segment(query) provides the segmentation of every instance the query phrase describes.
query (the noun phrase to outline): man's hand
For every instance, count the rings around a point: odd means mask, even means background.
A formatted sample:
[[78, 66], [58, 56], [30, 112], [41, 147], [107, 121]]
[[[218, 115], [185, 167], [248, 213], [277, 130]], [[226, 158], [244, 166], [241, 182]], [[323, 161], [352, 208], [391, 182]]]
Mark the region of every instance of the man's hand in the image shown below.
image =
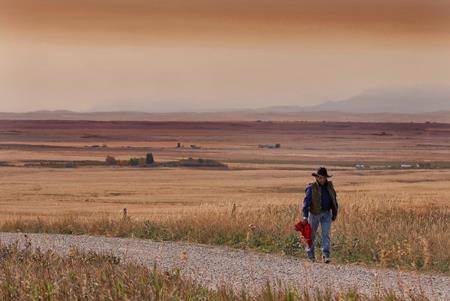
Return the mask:
[[335, 221], [337, 217], [336, 215], [332, 215], [332, 219], [331, 217], [332, 221]]

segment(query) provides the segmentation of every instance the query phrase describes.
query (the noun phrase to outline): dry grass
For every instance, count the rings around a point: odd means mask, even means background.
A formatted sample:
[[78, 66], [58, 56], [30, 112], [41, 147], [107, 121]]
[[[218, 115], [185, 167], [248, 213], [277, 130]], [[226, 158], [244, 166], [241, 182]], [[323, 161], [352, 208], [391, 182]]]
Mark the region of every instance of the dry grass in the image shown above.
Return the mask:
[[[2, 196], [0, 207], [2, 218], [0, 230], [124, 236], [130, 236], [160, 240], [179, 240], [254, 249], [266, 252], [277, 252], [304, 257], [303, 247], [297, 234], [293, 230], [293, 224], [298, 218], [298, 204], [303, 198], [304, 185], [312, 180], [308, 171], [270, 170], [195, 171], [189, 170], [120, 170], [99, 168], [72, 170], [59, 170], [15, 168], [5, 168], [9, 173], [5, 175], [0, 185]], [[332, 229], [333, 255], [335, 261], [345, 263], [350, 262], [367, 263], [372, 265], [424, 271], [434, 271], [449, 274], [450, 224], [450, 171], [370, 171], [334, 170], [334, 177], [341, 205], [341, 212]], [[128, 213], [131, 218], [121, 219], [120, 214], [124, 207], [128, 208]], [[232, 214], [233, 203], [237, 207]]]
[[[291, 229], [298, 216], [298, 203], [302, 200], [305, 185], [311, 181], [310, 172], [323, 163], [330, 168], [338, 192], [342, 210], [333, 228], [333, 258], [339, 262], [360, 262], [378, 266], [449, 273], [450, 250], [450, 173], [449, 169], [435, 170], [356, 170], [350, 167], [353, 163], [414, 162], [449, 163], [450, 126], [435, 124], [284, 123], [146, 123], [26, 122], [0, 122], [2, 131], [17, 130], [17, 135], [0, 135], [5, 146], [0, 148], [0, 161], [20, 165], [22, 160], [103, 160], [108, 154], [120, 159], [143, 156], [148, 151], [152, 151], [157, 161], [176, 160], [189, 157], [214, 159], [230, 164], [230, 171], [146, 169], [97, 167], [53, 170], [45, 168], [0, 167], [0, 228], [4, 231], [22, 231], [127, 236], [166, 240], [180, 240], [255, 249], [267, 252], [281, 252], [297, 256], [304, 256], [299, 236]], [[282, 143], [280, 150], [258, 149], [257, 144]], [[201, 149], [176, 149], [176, 142], [200, 145]], [[131, 218], [120, 219], [121, 210], [126, 207]], [[108, 144], [107, 148], [91, 148], [95, 144]], [[373, 135], [384, 131], [393, 136]]]
[[[43, 252], [39, 250], [33, 250], [29, 244], [25, 249], [13, 244], [9, 246], [0, 245], [0, 300], [9, 300], [224, 300], [287, 300], [402, 300], [393, 294], [388, 292], [381, 293], [371, 298], [361, 295], [355, 290], [340, 293], [299, 291], [285, 287], [281, 284], [279, 290], [268, 286], [260, 292], [248, 292], [244, 291], [237, 293], [226, 287], [221, 288], [216, 291], [206, 289], [188, 279], [182, 277], [177, 270], [169, 272], [160, 272], [155, 267], [151, 270], [143, 266], [128, 262], [120, 262], [120, 259], [112, 255], [104, 255], [80, 252], [74, 249], [66, 256], [62, 257], [50, 252]], [[427, 300], [422, 296], [408, 296], [408, 300]]]
[[[305, 185], [313, 180], [310, 176], [311, 167], [305, 170], [282, 170], [274, 168], [259, 170], [236, 170], [224, 171], [173, 169], [150, 169], [83, 168], [75, 169], [20, 168], [5, 167], [0, 169], [0, 216], [2, 220], [11, 219], [40, 217], [47, 220], [58, 219], [65, 215], [76, 215], [85, 218], [96, 218], [100, 215], [116, 217], [125, 206], [134, 218], [155, 220], [189, 215], [201, 211], [228, 210], [234, 202], [238, 207], [250, 210], [272, 204], [283, 205], [297, 204], [303, 199]], [[331, 169], [337, 189], [343, 202], [348, 198], [352, 198], [361, 203], [365, 203], [364, 197], [369, 197], [371, 202], [378, 204], [390, 199], [401, 199], [402, 204], [406, 205], [411, 201], [418, 204], [435, 204], [439, 206], [450, 206], [450, 170], [396, 171], [367, 171]]]
[[[450, 234], [450, 207], [424, 204], [401, 198], [387, 198], [382, 201], [365, 193], [344, 194], [338, 219], [332, 227], [333, 256], [336, 261], [342, 263], [358, 262], [383, 267], [398, 268], [410, 270], [433, 271], [450, 275]], [[298, 207], [294, 205], [268, 205], [262, 208], [251, 210], [232, 205], [225, 212], [224, 209], [194, 212], [182, 217], [172, 217], [153, 221], [138, 219], [128, 216], [120, 218], [83, 219], [70, 216], [57, 220], [29, 219], [4, 222], [0, 227], [1, 231], [14, 231], [102, 235], [141, 238], [159, 240], [177, 240], [218, 245], [226, 245], [238, 248], [249, 248], [267, 252], [275, 252], [298, 256], [304, 256], [303, 246], [297, 233], [293, 231], [293, 225], [298, 219]]]

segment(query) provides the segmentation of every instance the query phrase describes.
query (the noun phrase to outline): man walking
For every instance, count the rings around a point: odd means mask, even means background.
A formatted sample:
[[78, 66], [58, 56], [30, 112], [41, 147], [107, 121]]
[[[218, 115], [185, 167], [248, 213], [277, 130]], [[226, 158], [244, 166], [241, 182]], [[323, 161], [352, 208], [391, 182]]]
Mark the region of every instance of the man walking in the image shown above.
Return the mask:
[[308, 257], [311, 261], [315, 261], [315, 255], [314, 250], [316, 242], [316, 233], [320, 223], [321, 229], [321, 238], [322, 258], [325, 263], [329, 263], [331, 242], [330, 238], [331, 224], [337, 217], [338, 205], [336, 194], [332, 182], [327, 179], [331, 177], [325, 167], [320, 167], [317, 172], [312, 174], [316, 179], [316, 181], [308, 185], [305, 191], [306, 195], [304, 199], [301, 211], [303, 217], [302, 222], [304, 224], [309, 223], [311, 226], [311, 233], [312, 245], [306, 249]]

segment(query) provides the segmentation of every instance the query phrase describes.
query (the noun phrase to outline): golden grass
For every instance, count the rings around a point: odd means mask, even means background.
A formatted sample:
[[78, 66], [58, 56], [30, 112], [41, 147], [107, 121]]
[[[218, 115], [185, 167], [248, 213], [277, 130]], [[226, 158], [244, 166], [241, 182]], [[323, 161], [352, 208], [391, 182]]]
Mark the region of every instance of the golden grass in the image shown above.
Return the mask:
[[[260, 291], [249, 291], [235, 292], [227, 287], [222, 287], [217, 290], [209, 290], [184, 277], [176, 270], [165, 272], [158, 271], [156, 266], [152, 269], [130, 262], [121, 262], [120, 258], [108, 254], [83, 253], [73, 248], [67, 256], [61, 257], [49, 251], [32, 250], [31, 245], [27, 244], [25, 249], [19, 248], [17, 244], [6, 246], [0, 245], [0, 299], [5, 301], [12, 300], [148, 300], [217, 300], [221, 301], [236, 300], [248, 301], [293, 300], [403, 300], [390, 292], [381, 292], [370, 298], [360, 294], [355, 290], [336, 292], [311, 292], [304, 290], [292, 289], [281, 284], [276, 289], [268, 285]], [[407, 295], [409, 300], [427, 300], [422, 296]]]
[[[409, 202], [407, 207], [403, 198], [392, 198], [381, 201], [364, 193], [357, 194], [344, 194], [338, 219], [332, 226], [332, 255], [335, 261], [342, 263], [358, 262], [380, 267], [399, 268], [409, 270], [434, 271], [450, 275], [450, 236], [450, 207]], [[250, 210], [244, 207], [232, 206], [226, 209], [193, 212], [181, 217], [168, 217], [154, 221], [138, 219], [128, 216], [112, 219], [106, 217], [99, 219], [84, 219], [72, 216], [67, 216], [58, 220], [48, 221], [44, 219], [6, 221], [0, 227], [1, 231], [13, 231], [100, 235], [134, 237], [158, 240], [180, 240], [205, 244], [226, 245], [238, 248], [249, 248], [267, 252], [273, 252], [304, 257], [303, 245], [292, 226], [298, 219], [298, 207], [294, 205], [268, 205], [258, 209]]]
[[[97, 218], [99, 214], [116, 217], [125, 206], [134, 218], [157, 220], [175, 216], [188, 215], [197, 211], [226, 210], [235, 202], [239, 207], [249, 209], [259, 208], [272, 204], [298, 204], [303, 199], [305, 185], [313, 180], [310, 176], [310, 170], [282, 170], [271, 169], [259, 170], [232, 170], [228, 171], [172, 169], [99, 168], [60, 169], [36, 168], [13, 168], [5, 167], [0, 169], [0, 216], [2, 220], [22, 218], [34, 218], [38, 216], [49, 220], [66, 215], [76, 215], [88, 218]], [[450, 171], [444, 170], [400, 171], [367, 171], [332, 169], [335, 185], [342, 200], [363, 192], [375, 202], [380, 203], [387, 199], [398, 198], [405, 205], [410, 202], [443, 206], [450, 206]]]
[[[177, 170], [160, 169], [154, 170], [97, 168], [69, 170], [54, 170], [34, 168], [4, 168], [5, 173], [0, 186], [2, 197], [0, 202], [1, 230], [124, 236], [169, 240], [180, 240], [255, 249], [267, 252], [281, 252], [298, 256], [305, 256], [298, 235], [293, 230], [293, 225], [298, 219], [299, 212], [298, 205], [302, 201], [305, 186], [311, 179], [308, 171], [296, 170], [233, 170], [229, 171]], [[427, 271], [436, 271], [449, 274], [450, 225], [450, 171], [376, 171], [334, 170], [334, 177], [341, 206], [340, 213], [332, 228], [333, 256], [337, 262], [359, 262], [378, 266]], [[122, 219], [121, 212], [126, 206], [130, 218]], [[237, 207], [232, 214], [233, 203]]]

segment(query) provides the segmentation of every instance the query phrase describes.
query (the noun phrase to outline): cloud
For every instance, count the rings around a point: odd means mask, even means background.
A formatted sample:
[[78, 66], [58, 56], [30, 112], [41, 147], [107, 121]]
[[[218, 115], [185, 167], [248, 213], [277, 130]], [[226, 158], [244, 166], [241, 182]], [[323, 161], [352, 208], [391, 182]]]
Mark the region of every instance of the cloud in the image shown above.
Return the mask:
[[404, 35], [437, 38], [450, 35], [450, 2], [441, 0], [375, 0], [371, 1], [337, 0], [328, 1], [290, 0], [271, 1], [267, 0], [164, 0], [79, 0], [75, 1], [45, 0], [0, 0], [0, 23], [2, 31], [34, 35], [47, 38], [88, 40], [91, 42], [107, 40], [125, 41], [165, 41], [202, 40], [239, 41], [245, 40], [270, 41], [310, 38], [319, 35], [343, 34], [347, 37], [369, 34], [374, 36]]

